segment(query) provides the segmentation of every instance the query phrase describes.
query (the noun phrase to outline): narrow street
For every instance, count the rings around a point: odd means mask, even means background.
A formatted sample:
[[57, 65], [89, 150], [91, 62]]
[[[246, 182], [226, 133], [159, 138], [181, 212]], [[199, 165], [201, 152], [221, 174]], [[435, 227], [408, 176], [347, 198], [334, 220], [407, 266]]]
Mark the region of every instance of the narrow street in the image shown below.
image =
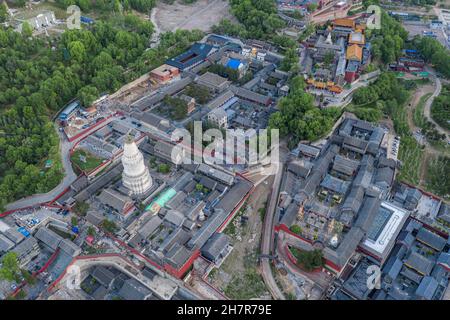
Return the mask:
[[[278, 200], [279, 189], [281, 184], [284, 168], [284, 164], [287, 158], [287, 152], [281, 152], [285, 149], [280, 144], [280, 157], [274, 182], [272, 188], [271, 197], [270, 197], [264, 222], [261, 244], [261, 255], [270, 255], [274, 253], [274, 226], [276, 222], [276, 208]], [[285, 300], [286, 298], [278, 286], [273, 276], [270, 264], [270, 260], [266, 257], [261, 257], [261, 265], [263, 278], [274, 299], [279, 300]]]

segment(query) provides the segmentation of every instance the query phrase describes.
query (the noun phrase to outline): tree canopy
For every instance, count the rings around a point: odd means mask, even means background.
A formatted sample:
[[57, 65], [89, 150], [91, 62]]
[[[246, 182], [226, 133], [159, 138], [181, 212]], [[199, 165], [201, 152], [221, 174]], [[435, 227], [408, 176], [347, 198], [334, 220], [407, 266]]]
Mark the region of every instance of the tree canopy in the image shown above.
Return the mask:
[[[101, 93], [114, 92], [124, 84], [133, 80], [164, 62], [169, 57], [181, 53], [193, 42], [202, 38], [203, 32], [196, 30], [190, 31], [182, 30], [162, 34], [160, 43], [158, 47], [146, 50], [153, 28], [152, 23], [128, 14], [116, 18], [114, 23], [98, 21], [88, 29], [68, 30], [57, 37], [44, 38], [36, 37], [29, 38], [11, 29], [0, 28], [0, 212], [8, 202], [31, 194], [46, 192], [56, 186], [63, 176], [60, 160], [58, 135], [49, 117], [75, 97], [79, 98], [84, 105], [90, 105]], [[43, 163], [47, 160], [51, 160], [52, 166], [44, 169]]]
[[278, 30], [285, 26], [284, 22], [277, 14], [276, 2], [273, 0], [229, 0], [233, 14], [242, 25], [233, 24], [230, 20], [222, 20], [218, 25], [213, 28], [213, 32], [217, 32], [234, 36], [239, 36], [244, 38], [267, 39], [275, 35]]
[[446, 78], [450, 78], [450, 55], [448, 50], [437, 40], [433, 38], [429, 37], [416, 37], [413, 42], [414, 48], [418, 48], [426, 61], [432, 63], [437, 71], [441, 72]]
[[292, 135], [294, 139], [293, 143], [303, 140], [315, 140], [330, 130], [334, 123], [340, 114], [340, 110], [333, 107], [320, 109], [314, 105], [314, 100], [313, 96], [305, 91], [305, 84], [303, 79], [299, 76], [292, 78], [290, 85], [290, 91], [288, 96], [280, 99], [278, 106], [279, 110], [272, 115], [269, 120], [269, 128], [280, 129], [280, 136], [285, 136]]

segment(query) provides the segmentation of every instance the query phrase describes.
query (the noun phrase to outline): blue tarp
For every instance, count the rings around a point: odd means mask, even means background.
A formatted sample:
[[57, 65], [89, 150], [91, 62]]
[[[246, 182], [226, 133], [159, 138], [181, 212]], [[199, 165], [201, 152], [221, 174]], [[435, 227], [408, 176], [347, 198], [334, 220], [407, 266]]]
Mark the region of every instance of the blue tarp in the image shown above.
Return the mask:
[[95, 21], [91, 18], [84, 16], [80, 16], [80, 21], [83, 23], [90, 24], [94, 22]]
[[240, 64], [241, 64], [241, 61], [237, 59], [230, 59], [227, 64], [227, 68], [228, 67], [232, 69], [236, 70], [238, 69]]
[[27, 237], [31, 234], [23, 227], [19, 227], [21, 228], [18, 228], [18, 231], [23, 235], [26, 237]]

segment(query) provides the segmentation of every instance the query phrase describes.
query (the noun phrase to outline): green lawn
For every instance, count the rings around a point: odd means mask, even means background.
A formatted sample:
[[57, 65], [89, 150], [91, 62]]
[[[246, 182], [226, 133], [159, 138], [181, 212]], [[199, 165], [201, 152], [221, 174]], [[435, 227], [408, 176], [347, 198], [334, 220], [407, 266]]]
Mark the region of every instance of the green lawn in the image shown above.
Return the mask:
[[42, 2], [36, 5], [33, 5], [33, 10], [31, 10], [24, 8], [19, 8], [19, 13], [17, 14], [17, 18], [26, 19], [28, 19], [34, 17], [38, 14], [44, 11], [52, 11], [55, 13], [55, 17], [58, 19], [63, 19], [67, 17], [68, 15], [66, 10], [62, 6], [58, 6], [57, 4], [46, 1], [47, 2]]
[[424, 152], [421, 147], [413, 137], [409, 136], [402, 136], [398, 157], [402, 162], [402, 166], [400, 172], [398, 176], [399, 180], [407, 182], [416, 185], [418, 185], [420, 181], [420, 167], [422, 159], [423, 153]]
[[427, 168], [427, 175], [426, 188], [433, 193], [442, 197], [447, 200], [450, 198], [450, 180], [448, 179], [448, 175], [450, 168], [450, 157], [438, 156], [440, 157], [432, 157], [426, 162]]
[[426, 121], [426, 120], [423, 114], [424, 110], [424, 107], [426, 102], [432, 94], [433, 93], [428, 93], [420, 98], [420, 100], [416, 107], [414, 111], [413, 117], [413, 121], [415, 125], [421, 128], [425, 127]]
[[224, 291], [227, 297], [238, 300], [245, 300], [253, 298], [257, 298], [266, 292], [266, 287], [261, 275], [258, 272], [256, 268], [252, 267], [247, 269], [243, 275], [234, 275], [232, 279]]
[[[102, 163], [104, 159], [99, 158], [83, 150], [78, 149], [72, 154], [71, 159], [72, 163], [79, 167], [82, 171], [87, 172], [88, 172], [96, 168]], [[82, 162], [80, 159], [80, 155], [86, 157], [86, 162]]]

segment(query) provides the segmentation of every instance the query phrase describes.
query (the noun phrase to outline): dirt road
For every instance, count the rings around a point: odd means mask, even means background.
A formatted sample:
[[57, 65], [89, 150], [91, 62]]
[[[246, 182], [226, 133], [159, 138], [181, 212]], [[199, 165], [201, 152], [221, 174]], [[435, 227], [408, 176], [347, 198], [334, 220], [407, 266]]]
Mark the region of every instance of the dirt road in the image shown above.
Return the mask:
[[[407, 121], [411, 132], [414, 133], [422, 129], [415, 125], [413, 118], [415, 110], [418, 106], [422, 97], [428, 94], [432, 94], [425, 102], [423, 113], [424, 117], [430, 122], [435, 123], [432, 118], [431, 120], [430, 111], [433, 100], [439, 95], [442, 87], [439, 78], [435, 77], [431, 72], [434, 82], [419, 87], [415, 92], [407, 106]], [[425, 187], [427, 171], [427, 164], [430, 160], [430, 157], [435, 157], [441, 154], [441, 151], [434, 148], [424, 137], [424, 145], [425, 147], [420, 167], [419, 184], [420, 187]], [[443, 129], [436, 125], [436, 128], [441, 134]]]

